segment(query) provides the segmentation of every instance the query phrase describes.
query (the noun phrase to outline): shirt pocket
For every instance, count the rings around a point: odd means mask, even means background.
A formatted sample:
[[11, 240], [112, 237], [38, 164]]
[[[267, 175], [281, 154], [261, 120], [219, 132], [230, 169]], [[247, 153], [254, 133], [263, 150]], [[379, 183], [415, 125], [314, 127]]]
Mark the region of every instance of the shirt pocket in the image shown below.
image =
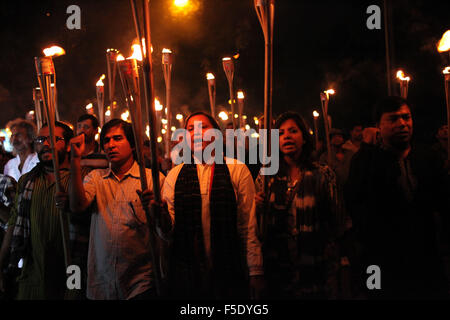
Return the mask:
[[147, 222], [146, 215], [141, 202], [138, 198], [134, 200], [130, 200], [123, 204], [126, 207], [123, 224], [126, 227], [137, 232], [142, 232], [143, 229], [147, 227]]

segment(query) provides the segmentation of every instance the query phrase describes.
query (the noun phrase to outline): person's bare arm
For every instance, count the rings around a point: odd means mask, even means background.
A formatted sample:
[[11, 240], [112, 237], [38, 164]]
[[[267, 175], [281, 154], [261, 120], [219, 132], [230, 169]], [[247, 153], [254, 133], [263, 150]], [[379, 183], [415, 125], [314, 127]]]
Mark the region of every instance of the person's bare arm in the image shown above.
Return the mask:
[[89, 202], [86, 197], [82, 179], [81, 166], [81, 156], [83, 152], [84, 148], [84, 135], [80, 135], [70, 140], [71, 150], [70, 178], [69, 191], [69, 196], [70, 210], [73, 212], [82, 212], [86, 210], [89, 205]]

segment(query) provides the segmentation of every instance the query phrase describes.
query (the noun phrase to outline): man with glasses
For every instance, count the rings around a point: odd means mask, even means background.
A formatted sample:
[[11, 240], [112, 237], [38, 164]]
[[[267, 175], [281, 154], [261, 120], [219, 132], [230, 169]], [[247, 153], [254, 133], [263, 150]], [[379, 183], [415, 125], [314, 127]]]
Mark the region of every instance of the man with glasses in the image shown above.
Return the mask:
[[[48, 126], [44, 125], [40, 130], [35, 142], [36, 149], [40, 162], [28, 173], [20, 179], [7, 233], [0, 255], [0, 264], [4, 264], [6, 255], [10, 250], [10, 260], [9, 267], [16, 268], [20, 259], [23, 259], [23, 267], [17, 280], [18, 285], [17, 300], [64, 299], [66, 290], [66, 273], [63, 246], [58, 208], [67, 210], [66, 205], [68, 201], [55, 200], [56, 186]], [[65, 123], [55, 122], [55, 148], [58, 155], [62, 192], [66, 191], [69, 183], [69, 142], [73, 135], [73, 131]]]

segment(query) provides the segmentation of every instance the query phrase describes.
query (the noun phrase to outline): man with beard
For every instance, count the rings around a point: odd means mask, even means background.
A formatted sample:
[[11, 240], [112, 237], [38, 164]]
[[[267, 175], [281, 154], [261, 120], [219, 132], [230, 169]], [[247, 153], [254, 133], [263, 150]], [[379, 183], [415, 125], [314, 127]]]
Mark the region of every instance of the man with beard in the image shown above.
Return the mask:
[[[61, 200], [55, 201], [56, 188], [48, 126], [44, 124], [35, 140], [36, 149], [40, 161], [38, 165], [20, 179], [6, 237], [2, 247], [0, 258], [1, 265], [10, 247], [10, 268], [16, 268], [20, 259], [23, 259], [23, 268], [17, 280], [18, 288], [17, 299], [21, 300], [52, 299], [63, 299], [66, 291], [66, 277], [63, 247], [59, 215], [57, 207], [63, 208], [65, 204]], [[55, 137], [56, 143], [55, 148], [57, 152], [60, 170], [61, 184], [63, 191], [67, 190], [69, 181], [69, 141], [73, 136], [73, 132], [65, 123], [55, 122]]]
[[[446, 190], [443, 175], [428, 152], [424, 152], [412, 144], [413, 124], [411, 110], [407, 101], [399, 97], [391, 96], [381, 101], [376, 110], [377, 128], [365, 128], [363, 135], [363, 142], [359, 151], [353, 156], [345, 194], [360, 252], [353, 261], [353, 267], [358, 273], [358, 279], [362, 288], [370, 289], [368, 283], [378, 283], [373, 279], [379, 279], [381, 288], [366, 291], [365, 295], [369, 298], [398, 299], [433, 298], [440, 297], [444, 294], [446, 282], [436, 246], [433, 216], [434, 212], [448, 212]], [[373, 271], [367, 271], [370, 265], [379, 266], [380, 273], [369, 279]]]
[[84, 134], [85, 144], [85, 149], [82, 156], [81, 161], [81, 167], [87, 167], [91, 169], [108, 168], [108, 162], [104, 153], [102, 153], [99, 145], [95, 139], [96, 134], [99, 132], [99, 123], [96, 117], [92, 115], [88, 114], [84, 114], [78, 118], [77, 123], [76, 136]]
[[12, 132], [10, 140], [14, 150], [16, 157], [7, 162], [4, 169], [4, 174], [12, 177], [17, 181], [24, 174], [30, 171], [39, 161], [37, 155], [34, 151], [33, 142], [36, 132], [36, 127], [32, 122], [19, 118], [7, 124], [7, 126]]

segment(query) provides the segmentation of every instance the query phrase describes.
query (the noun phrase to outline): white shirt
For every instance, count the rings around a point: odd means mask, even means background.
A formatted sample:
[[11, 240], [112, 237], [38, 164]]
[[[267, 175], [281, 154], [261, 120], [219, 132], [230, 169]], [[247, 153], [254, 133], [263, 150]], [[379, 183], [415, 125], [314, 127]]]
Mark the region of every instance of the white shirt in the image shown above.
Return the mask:
[[[237, 202], [237, 215], [238, 233], [247, 250], [247, 260], [250, 276], [263, 274], [261, 245], [256, 235], [256, 223], [255, 186], [251, 174], [245, 164], [234, 159], [225, 158], [225, 162], [235, 161], [232, 163], [227, 163], [231, 179]], [[211, 165], [205, 164], [197, 164], [197, 170], [202, 203], [202, 226], [206, 256], [211, 263], [210, 221], [210, 200], [209, 195], [210, 191]], [[170, 216], [173, 224], [175, 217], [174, 199], [175, 197], [175, 183], [183, 165], [182, 163], [172, 169], [168, 174], [164, 182], [164, 187], [162, 191], [162, 197], [167, 203]]]
[[7, 162], [4, 168], [4, 175], [7, 175], [13, 177], [17, 182], [21, 176], [27, 173], [32, 170], [39, 161], [37, 154], [38, 153], [32, 153], [30, 154], [29, 154], [23, 165], [22, 170], [19, 170], [20, 160], [20, 159], [19, 155], [12, 159]]

